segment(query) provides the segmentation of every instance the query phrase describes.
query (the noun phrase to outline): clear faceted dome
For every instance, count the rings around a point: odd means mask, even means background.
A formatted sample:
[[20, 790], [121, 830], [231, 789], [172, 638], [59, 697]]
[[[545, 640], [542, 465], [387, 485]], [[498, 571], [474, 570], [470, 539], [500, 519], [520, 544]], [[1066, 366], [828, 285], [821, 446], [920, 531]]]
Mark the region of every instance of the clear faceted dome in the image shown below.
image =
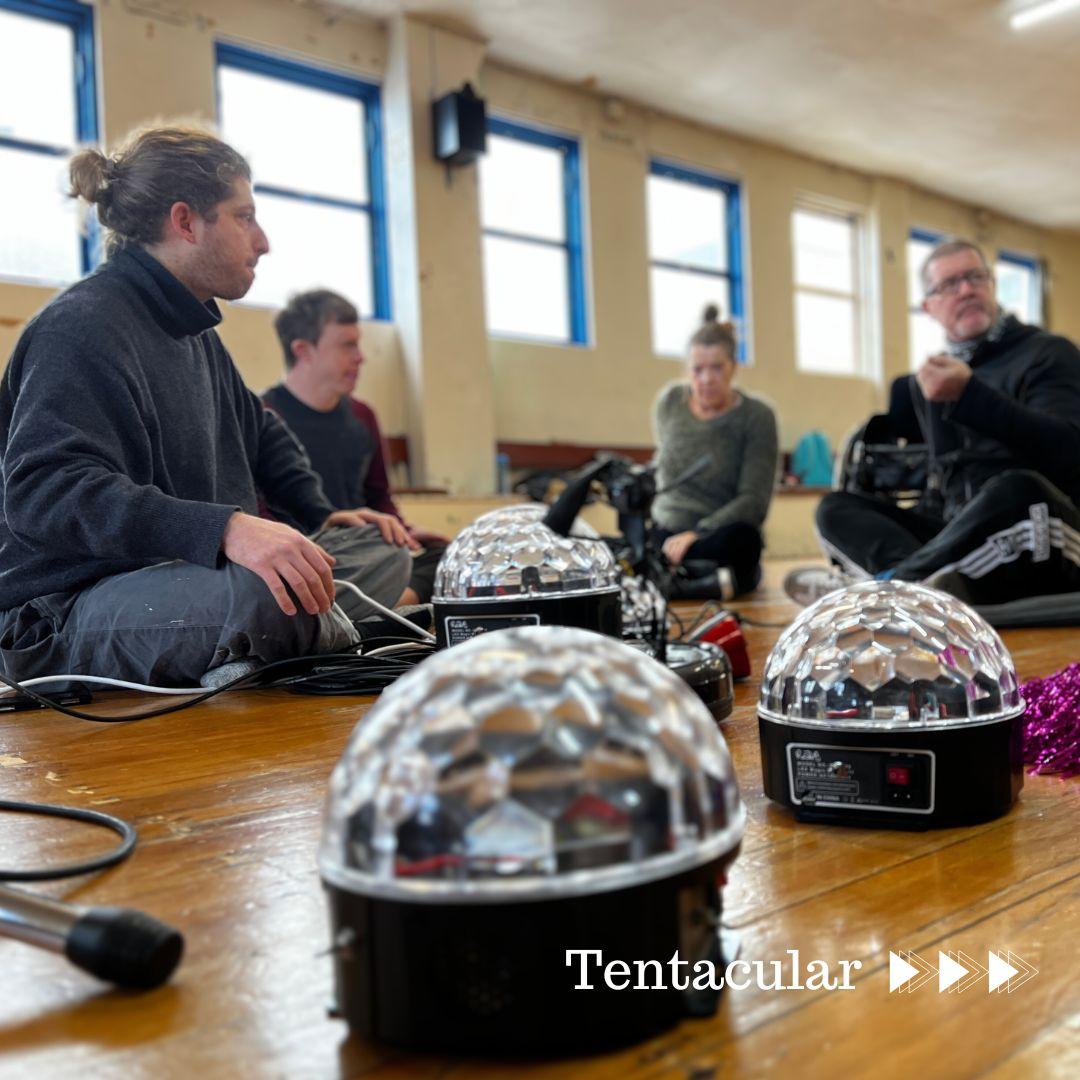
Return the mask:
[[798, 725], [864, 729], [947, 728], [970, 723], [985, 723], [1017, 715], [1023, 708], [1014, 665], [998, 634], [979, 614], [956, 598], [923, 585], [901, 582], [865, 581], [831, 593], [804, 611], [782, 634], [765, 663], [758, 712], [765, 719]]
[[422, 901], [540, 899], [622, 888], [682, 872], [733, 850], [741, 839], [745, 817], [726, 743], [705, 706], [674, 673], [641, 652], [608, 637], [573, 628], [542, 626], [490, 632], [432, 657], [389, 689], [356, 727], [332, 776], [320, 858], [324, 880], [362, 894]]
[[448, 547], [438, 566], [434, 588], [434, 598], [444, 600], [484, 599], [520, 595], [560, 596], [617, 589], [620, 581], [620, 571], [608, 546], [601, 542], [559, 536], [536, 518], [518, 514], [478, 520], [461, 532]]
[[[476, 518], [474, 524], [484, 523], [486, 528], [491, 523], [504, 524], [508, 522], [542, 520], [551, 508], [544, 502], [530, 502], [499, 507]], [[600, 539], [600, 534], [592, 525], [581, 517], [576, 517], [571, 528], [571, 536], [587, 539]]]

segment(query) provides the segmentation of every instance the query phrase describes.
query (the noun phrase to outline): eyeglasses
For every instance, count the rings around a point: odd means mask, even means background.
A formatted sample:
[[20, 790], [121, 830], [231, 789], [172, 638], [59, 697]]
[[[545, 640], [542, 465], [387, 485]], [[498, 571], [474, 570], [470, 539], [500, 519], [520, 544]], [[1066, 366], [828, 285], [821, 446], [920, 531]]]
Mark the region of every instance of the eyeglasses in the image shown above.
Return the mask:
[[940, 295], [949, 296], [957, 294], [965, 282], [973, 288], [980, 288], [985, 286], [993, 279], [990, 271], [986, 269], [973, 269], [964, 273], [955, 275], [947, 278], [927, 290], [925, 294], [927, 298]]

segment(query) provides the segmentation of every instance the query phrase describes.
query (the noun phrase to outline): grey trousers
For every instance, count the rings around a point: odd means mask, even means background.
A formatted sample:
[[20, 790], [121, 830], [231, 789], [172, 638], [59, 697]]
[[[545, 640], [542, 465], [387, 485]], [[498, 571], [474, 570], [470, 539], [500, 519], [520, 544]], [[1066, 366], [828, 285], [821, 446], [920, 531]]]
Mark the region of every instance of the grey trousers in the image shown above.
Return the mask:
[[[79, 592], [43, 596], [0, 614], [0, 665], [7, 676], [19, 680], [44, 675], [69, 673], [98, 675], [163, 686], [196, 686], [206, 671], [240, 659], [261, 664], [306, 654], [339, 651], [359, 640], [351, 621], [375, 613], [349, 590], [339, 589], [335, 606], [325, 615], [310, 616], [301, 609], [294, 617], [283, 613], [261, 578], [233, 562], [215, 570], [176, 560], [108, 577]], [[337, 559], [333, 577], [353, 582], [376, 601], [392, 607], [408, 582], [411, 562], [407, 550], [384, 543], [375, 526], [333, 529], [319, 536], [318, 543]]]

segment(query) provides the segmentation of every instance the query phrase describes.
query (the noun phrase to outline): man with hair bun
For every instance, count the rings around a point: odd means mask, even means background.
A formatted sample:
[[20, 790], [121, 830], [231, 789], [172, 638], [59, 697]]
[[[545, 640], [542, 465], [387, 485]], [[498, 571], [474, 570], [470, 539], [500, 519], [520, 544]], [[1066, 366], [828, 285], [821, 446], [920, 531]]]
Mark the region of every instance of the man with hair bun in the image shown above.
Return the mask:
[[[109, 158], [95, 150], [80, 151], [71, 161], [72, 194], [95, 206], [107, 234], [107, 262], [59, 295], [28, 323], [16, 346], [0, 387], [0, 665], [14, 679], [58, 673], [95, 674], [166, 685], [189, 685], [205, 676], [307, 653], [343, 649], [359, 639], [351, 619], [372, 613], [370, 607], [345, 595], [335, 607], [334, 576], [345, 577], [383, 604], [395, 604], [408, 581], [408, 538], [398, 522], [370, 510], [335, 510], [290, 432], [246, 387], [214, 328], [222, 319], [215, 299], [239, 300], [250, 288], [269, 241], [257, 221], [247, 162], [209, 132], [167, 126], [136, 133]], [[258, 516], [259, 490], [290, 513], [304, 531]], [[336, 526], [321, 546], [303, 534]]]
[[[946, 330], [946, 351], [928, 358], [915, 374], [900, 377], [892, 385], [888, 421], [893, 437], [928, 446], [928, 486], [917, 508], [905, 509], [875, 496], [852, 491], [830, 492], [818, 507], [817, 525], [823, 549], [843, 573], [826, 575], [819, 568], [792, 571], [784, 587], [795, 600], [805, 603], [849, 580], [868, 577], [927, 582], [977, 606], [990, 609], [1029, 598], [1080, 591], [1080, 350], [1069, 340], [1023, 324], [998, 306], [992, 270], [978, 246], [963, 239], [939, 244], [922, 263], [923, 309]], [[1023, 618], [1039, 622], [1045, 601]], [[1012, 619], [1022, 613], [1016, 608], [998, 613]]]

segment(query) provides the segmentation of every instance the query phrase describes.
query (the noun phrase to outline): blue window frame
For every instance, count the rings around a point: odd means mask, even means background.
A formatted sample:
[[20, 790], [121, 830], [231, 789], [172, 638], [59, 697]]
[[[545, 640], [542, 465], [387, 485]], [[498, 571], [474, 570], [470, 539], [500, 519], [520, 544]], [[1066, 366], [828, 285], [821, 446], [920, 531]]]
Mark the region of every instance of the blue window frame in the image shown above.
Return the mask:
[[650, 162], [647, 191], [653, 347], [657, 355], [684, 356], [687, 341], [699, 325], [706, 303], [717, 303], [723, 320], [732, 320], [738, 329], [738, 362], [747, 363], [745, 323], [745, 289], [743, 269], [741, 188], [737, 182], [707, 172], [656, 159]]
[[[85, 230], [79, 228], [74, 202], [66, 198], [61, 176], [66, 177], [64, 161], [78, 145], [98, 141], [93, 20], [93, 8], [76, 0], [0, 0], [0, 30], [13, 54], [3, 57], [0, 75], [0, 197], [6, 205], [23, 207], [22, 213], [0, 222], [0, 276], [55, 283], [73, 280], [93, 267], [98, 257], [96, 220], [91, 216]], [[5, 87], [5, 75], [12, 85]]]
[[1015, 315], [1024, 323], [1042, 326], [1044, 317], [1043, 306], [1043, 288], [1044, 276], [1041, 262], [1037, 257], [999, 249], [995, 269], [998, 301], [1005, 310]]
[[217, 109], [224, 137], [251, 158], [260, 219], [269, 235], [272, 262], [261, 263], [249, 301], [279, 307], [288, 293], [323, 286], [335, 289], [354, 302], [364, 317], [389, 320], [392, 315], [384, 181], [381, 97], [378, 85], [347, 75], [220, 42], [216, 45]]
[[945, 334], [943, 328], [922, 309], [924, 290], [920, 275], [922, 264], [933, 249], [946, 239], [945, 234], [924, 228], [910, 228], [906, 251], [908, 294], [909, 367], [913, 371], [918, 370], [929, 356], [943, 351], [945, 347]]
[[497, 117], [488, 117], [488, 153], [481, 162], [481, 205], [483, 225], [487, 329], [491, 335], [519, 337], [579, 345], [588, 344], [588, 326], [579, 142], [575, 139]]

